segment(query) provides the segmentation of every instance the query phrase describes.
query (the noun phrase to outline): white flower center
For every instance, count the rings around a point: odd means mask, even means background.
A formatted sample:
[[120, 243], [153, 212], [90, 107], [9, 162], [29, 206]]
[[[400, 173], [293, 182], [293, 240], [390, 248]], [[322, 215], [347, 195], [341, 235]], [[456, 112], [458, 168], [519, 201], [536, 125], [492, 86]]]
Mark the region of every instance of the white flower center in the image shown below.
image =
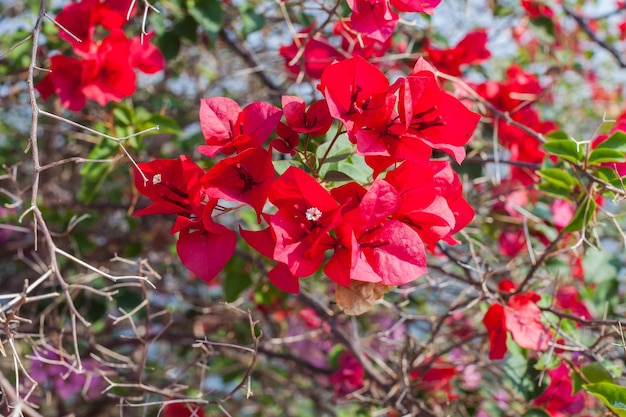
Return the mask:
[[161, 182], [161, 174], [159, 173], [154, 175], [152, 181], [153, 185], [155, 185]]
[[308, 209], [307, 209], [305, 213], [306, 217], [307, 220], [312, 221], [316, 221], [320, 219], [322, 215], [322, 212], [316, 207], [312, 207]]

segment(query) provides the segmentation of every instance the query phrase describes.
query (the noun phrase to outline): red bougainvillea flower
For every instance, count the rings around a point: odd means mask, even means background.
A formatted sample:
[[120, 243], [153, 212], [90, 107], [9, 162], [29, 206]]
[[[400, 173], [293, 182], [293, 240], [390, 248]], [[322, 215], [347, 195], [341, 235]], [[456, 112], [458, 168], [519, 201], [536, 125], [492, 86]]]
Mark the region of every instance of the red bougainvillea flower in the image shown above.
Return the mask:
[[175, 403], [169, 403], [164, 406], [162, 416], [165, 417], [204, 417], [205, 415], [203, 409], [186, 403], [177, 402]]
[[359, 129], [381, 127], [385, 125], [391, 114], [395, 100], [395, 96], [389, 92], [390, 86], [388, 79], [378, 68], [358, 56], [330, 65], [323, 73], [318, 88], [325, 98], [331, 115], [345, 124], [349, 132]]
[[566, 311], [570, 311], [574, 314], [584, 319], [589, 320], [593, 319], [590, 312], [582, 301], [578, 289], [572, 285], [566, 285], [558, 288], [555, 300], [555, 306]]
[[130, 54], [130, 43], [122, 31], [115, 31], [105, 38], [98, 47], [95, 57], [97, 64], [95, 71], [91, 76], [88, 82], [83, 87], [83, 92], [86, 97], [104, 105], [111, 101], [119, 101], [123, 98], [133, 94], [136, 87], [136, 75], [130, 64], [129, 58]]
[[134, 216], [154, 214], [176, 214], [177, 218], [170, 233], [180, 233], [177, 245], [177, 252], [184, 266], [200, 278], [208, 282], [219, 273], [235, 251], [236, 233], [213, 221], [211, 215], [217, 203], [217, 199], [211, 200], [199, 182], [205, 172], [186, 156], [182, 156], [178, 159], [170, 160], [160, 160], [139, 164], [139, 168], [147, 180], [146, 182], [139, 171], [135, 171], [135, 185], [139, 192], [152, 200], [153, 204], [136, 212]]
[[483, 29], [470, 32], [453, 48], [443, 50], [434, 48], [428, 42], [424, 50], [428, 55], [429, 61], [440, 71], [449, 75], [458, 76], [462, 75], [461, 66], [480, 62], [486, 60], [491, 56], [490, 52], [486, 49], [487, 35], [486, 31]]
[[73, 111], [80, 111], [86, 104], [86, 97], [83, 91], [84, 85], [90, 80], [91, 76], [95, 71], [96, 60], [84, 60], [60, 55], [56, 55], [51, 58], [50, 71], [36, 86], [44, 101], [53, 94], [58, 94], [63, 106]]
[[326, 67], [336, 60], [340, 60], [345, 57], [319, 32], [312, 36], [311, 33], [315, 28], [314, 24], [300, 31], [292, 44], [288, 46], [282, 46], [278, 53], [285, 58], [285, 66], [291, 73], [297, 76], [303, 72], [311, 79], [319, 79]]
[[130, 63], [132, 67], [146, 74], [153, 74], [162, 70], [165, 65], [165, 60], [160, 50], [155, 45], [149, 42], [154, 37], [154, 32], [151, 32], [143, 37], [143, 39], [139, 36], [130, 40]]
[[81, 41], [77, 41], [64, 30], [60, 30], [59, 34], [61, 38], [71, 43], [76, 54], [83, 56], [95, 53], [98, 45], [94, 42], [93, 35], [96, 26], [101, 25], [106, 29], [113, 31], [121, 29], [127, 20], [126, 17], [132, 0], [103, 1], [95, 0], [83, 0], [79, 2], [67, 4], [57, 16], [55, 20]]
[[399, 11], [406, 12], [418, 12], [422, 13], [433, 14], [435, 8], [440, 4], [441, 0], [390, 0], [392, 6]]
[[366, 59], [383, 56], [392, 46], [391, 38], [388, 38], [385, 42], [381, 42], [368, 37], [362, 36], [359, 32], [352, 28], [350, 20], [339, 20], [335, 25], [332, 32], [342, 37], [341, 48], [351, 56], [360, 56]]
[[308, 110], [306, 110], [306, 105], [304, 100], [295, 96], [282, 96], [282, 107], [285, 117], [287, 125], [296, 132], [303, 134], [309, 134], [312, 136], [317, 136], [324, 135], [331, 127], [333, 120], [328, 108], [326, 100], [319, 100], [310, 105]]
[[458, 176], [452, 169], [449, 161], [432, 161], [421, 163], [407, 161], [388, 173], [385, 179], [399, 192], [401, 199], [401, 205], [392, 217], [405, 223], [415, 230], [426, 245], [433, 245], [441, 239], [451, 244], [458, 243], [451, 237], [468, 224], [474, 218], [474, 211], [462, 195], [463, 190], [461, 182]]
[[398, 14], [391, 9], [387, 0], [346, 0], [352, 10], [351, 21], [351, 27], [365, 36], [380, 42], [384, 42], [392, 36], [398, 19]]
[[[178, 255], [183, 265], [199, 278], [207, 282], [211, 281], [225, 266], [234, 253], [236, 245], [236, 233], [222, 225], [214, 222], [211, 217], [212, 212], [218, 201], [213, 200], [206, 205], [201, 224], [178, 222], [186, 228], [180, 230], [179, 238], [176, 246]], [[178, 220], [184, 220], [179, 215]], [[196, 227], [202, 227], [196, 230], [192, 225]]]
[[502, 359], [507, 350], [506, 342], [507, 336], [507, 331], [511, 333], [514, 341], [523, 348], [542, 351], [547, 349], [552, 338], [550, 333], [541, 322], [541, 311], [536, 303], [540, 300], [540, 296], [533, 292], [521, 293], [510, 297], [506, 306], [496, 303], [489, 308], [483, 319], [483, 323], [488, 331], [490, 342], [490, 359]]
[[442, 150], [454, 157], [457, 162], [461, 163], [465, 156], [464, 146], [470, 139], [480, 119], [480, 115], [471, 111], [455, 97], [449, 93], [440, 89], [436, 81], [432, 67], [420, 58], [411, 74], [407, 77], [398, 81], [395, 85], [399, 90], [398, 111], [401, 123], [405, 131], [402, 137], [413, 137], [436, 149]]
[[[333, 240], [328, 232], [341, 222], [341, 212], [338, 204], [328, 192], [308, 174], [298, 168], [290, 167], [275, 181], [269, 191], [269, 201], [279, 209], [274, 215], [266, 216], [270, 227], [260, 232], [241, 231], [242, 237], [255, 249], [267, 256], [286, 265], [293, 277], [302, 277], [310, 275], [319, 269], [324, 260], [324, 252], [333, 246]], [[284, 274], [285, 269], [281, 267], [274, 277], [291, 278]]]
[[[505, 121], [500, 119], [498, 123], [498, 136], [502, 144], [511, 151], [509, 161], [528, 163], [529, 166], [511, 166], [511, 181], [519, 183], [523, 185], [530, 185], [538, 181], [539, 177], [530, 166], [530, 164], [535, 164], [540, 165], [545, 157], [545, 153], [540, 147], [540, 143], [538, 139], [532, 135], [517, 127], [509, 124]], [[539, 133], [544, 134], [557, 129], [557, 125], [551, 121], [541, 121], [538, 112], [534, 109], [527, 107], [512, 114], [512, 118], [516, 121]]]
[[300, 142], [300, 138], [299, 134], [290, 127], [283, 122], [279, 122], [276, 128], [276, 133], [278, 137], [274, 139], [270, 142], [270, 146], [277, 151], [285, 154], [289, 154], [294, 157], [297, 151], [296, 149]]
[[488, 82], [476, 86], [476, 91], [497, 108], [502, 111], [514, 112], [522, 104], [535, 101], [543, 90], [536, 76], [526, 71], [514, 63], [507, 70], [505, 76], [506, 82], [486, 81]]
[[229, 155], [237, 151], [241, 151], [248, 148], [262, 145], [269, 137], [280, 120], [282, 113], [280, 109], [268, 103], [260, 102], [255, 102], [248, 105], [242, 110], [234, 100], [224, 97], [215, 97], [201, 100], [199, 115], [201, 128], [207, 145], [198, 146], [199, 152], [209, 157], [214, 157], [219, 151]]
[[512, 228], [506, 228], [501, 230], [498, 239], [498, 246], [500, 254], [511, 257], [515, 257], [521, 252], [526, 249], [526, 237], [524, 232], [522, 229]]
[[249, 204], [257, 213], [258, 219], [260, 223], [262, 209], [267, 200], [267, 195], [275, 177], [275, 172], [271, 158], [271, 152], [259, 147], [246, 149], [235, 156], [223, 159], [210, 168], [202, 178], [201, 183], [209, 197], [241, 202]]
[[582, 390], [573, 395], [573, 381], [568, 368], [563, 362], [557, 368], [547, 371], [550, 379], [550, 383], [544, 392], [533, 401], [534, 405], [544, 408], [548, 412], [551, 417], [567, 417], [578, 414], [583, 410], [585, 403], [584, 391]]
[[443, 393], [448, 400], [452, 399], [457, 396], [453, 391], [452, 381], [459, 373], [458, 369], [454, 366], [445, 362], [440, 357], [435, 360], [431, 358], [426, 358], [423, 363], [410, 373], [413, 383], [418, 391], [432, 393]]
[[343, 216], [342, 223], [335, 229], [336, 241], [334, 254], [324, 268], [324, 272], [333, 280], [341, 285], [348, 286], [352, 280], [376, 283], [384, 285], [397, 286], [412, 281], [427, 272], [424, 246], [418, 234], [404, 223], [388, 218], [400, 208], [401, 201], [399, 193], [386, 181], [377, 178], [368, 191], [354, 182], [331, 190], [332, 195], [342, 204]]
[[365, 371], [359, 361], [348, 351], [341, 352], [339, 359], [339, 368], [330, 376], [330, 380], [333, 386], [336, 397], [342, 398], [363, 387]]

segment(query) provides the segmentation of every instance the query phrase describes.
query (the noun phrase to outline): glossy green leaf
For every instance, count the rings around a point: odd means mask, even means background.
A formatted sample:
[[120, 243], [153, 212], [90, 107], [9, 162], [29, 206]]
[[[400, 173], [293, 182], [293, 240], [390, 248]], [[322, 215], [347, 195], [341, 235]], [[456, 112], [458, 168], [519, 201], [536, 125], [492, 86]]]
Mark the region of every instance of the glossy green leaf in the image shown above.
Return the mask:
[[586, 197], [583, 201], [577, 208], [572, 219], [568, 225], [564, 228], [564, 232], [571, 232], [580, 231], [585, 228], [593, 217], [595, 213], [596, 209], [596, 204], [594, 200]]
[[577, 143], [572, 140], [566, 139], [554, 139], [556, 140], [551, 140], [543, 144], [542, 147], [547, 153], [560, 157], [560, 158], [574, 163], [579, 162], [583, 159], [583, 155], [582, 151]]
[[603, 404], [619, 417], [626, 417], [626, 388], [609, 382], [601, 382], [597, 383], [583, 385], [583, 389], [597, 398], [601, 400]]
[[537, 171], [538, 175], [545, 179], [558, 184], [564, 187], [570, 187], [574, 185], [578, 184], [577, 179], [573, 177], [570, 173], [565, 170], [557, 168], [545, 168]]
[[597, 150], [604, 149], [608, 149], [621, 152], [622, 154], [626, 154], [626, 133], [621, 131], [617, 131], [610, 136], [607, 140], [599, 144], [595, 149]]
[[540, 190], [553, 196], [560, 198], [569, 199], [571, 195], [572, 188], [568, 186], [565, 186], [560, 183], [556, 183], [551, 181], [544, 181], [537, 186]]
[[605, 162], [623, 162], [625, 158], [624, 152], [618, 150], [608, 149], [602, 148], [604, 149], [595, 149], [591, 152], [589, 156], [588, 161], [590, 165], [594, 165], [599, 164]]

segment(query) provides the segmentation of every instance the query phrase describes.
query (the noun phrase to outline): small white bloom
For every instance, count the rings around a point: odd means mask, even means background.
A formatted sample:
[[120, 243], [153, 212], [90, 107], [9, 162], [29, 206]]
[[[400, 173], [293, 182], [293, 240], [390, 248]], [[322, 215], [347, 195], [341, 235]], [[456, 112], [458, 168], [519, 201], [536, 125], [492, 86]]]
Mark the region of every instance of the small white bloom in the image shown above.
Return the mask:
[[155, 185], [161, 182], [161, 174], [155, 174], [152, 180], [153, 185]]
[[306, 213], [306, 219], [310, 221], [316, 221], [320, 219], [322, 215], [322, 212], [316, 207], [312, 207], [308, 209], [307, 209], [305, 215]]

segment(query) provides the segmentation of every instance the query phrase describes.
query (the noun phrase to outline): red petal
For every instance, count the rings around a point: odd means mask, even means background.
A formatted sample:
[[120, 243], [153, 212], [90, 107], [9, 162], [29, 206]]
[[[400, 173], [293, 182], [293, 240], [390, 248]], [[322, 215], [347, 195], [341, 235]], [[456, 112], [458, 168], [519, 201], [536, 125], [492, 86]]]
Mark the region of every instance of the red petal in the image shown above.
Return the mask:
[[551, 338], [550, 334], [541, 322], [541, 311], [534, 301], [534, 296], [530, 297], [526, 294], [517, 294], [510, 298], [505, 312], [506, 328], [510, 331], [513, 338], [520, 346], [524, 348], [542, 351], [548, 349]]
[[488, 331], [490, 342], [490, 348], [489, 359], [502, 359], [507, 351], [506, 340], [507, 342], [507, 329], [504, 308], [501, 304], [495, 303], [487, 311], [483, 319], [483, 323]]
[[300, 293], [299, 279], [292, 274], [291, 273], [288, 266], [282, 263], [278, 263], [268, 274], [268, 278], [272, 284], [282, 291], [289, 293], [296, 294]]
[[224, 267], [234, 253], [236, 244], [236, 233], [221, 225], [216, 224], [217, 228], [220, 229], [220, 233], [210, 233], [206, 231], [194, 231], [184, 230], [180, 232], [179, 238], [177, 244], [177, 252], [184, 266], [201, 279], [207, 282], [211, 281]]

